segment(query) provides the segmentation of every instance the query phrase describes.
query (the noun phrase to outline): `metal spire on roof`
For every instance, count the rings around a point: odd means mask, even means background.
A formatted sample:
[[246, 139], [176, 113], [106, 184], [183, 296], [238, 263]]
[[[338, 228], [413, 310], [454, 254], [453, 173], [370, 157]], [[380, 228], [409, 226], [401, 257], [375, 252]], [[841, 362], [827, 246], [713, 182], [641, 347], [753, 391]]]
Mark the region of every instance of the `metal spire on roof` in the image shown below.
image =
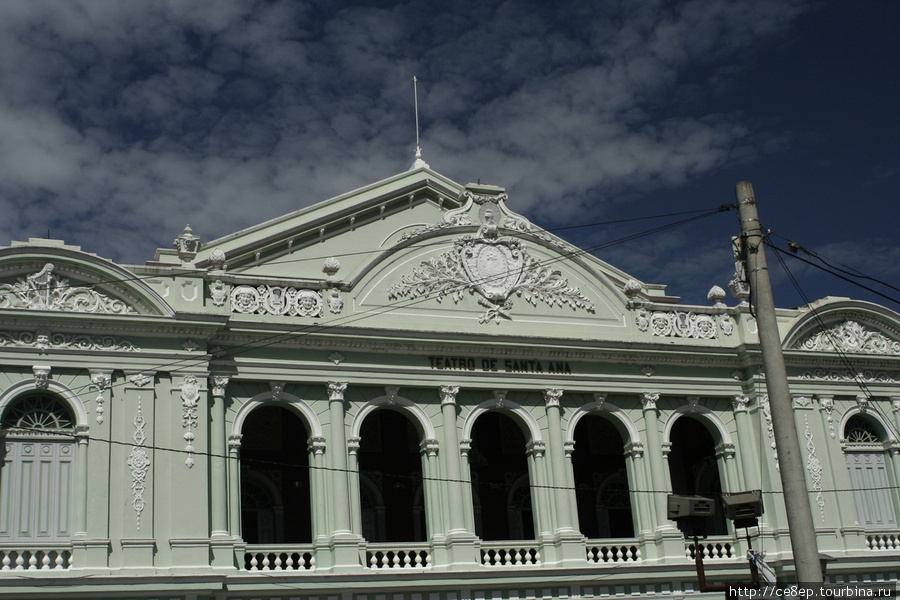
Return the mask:
[[416, 136], [416, 141], [415, 160], [409, 170], [414, 170], [420, 168], [428, 168], [429, 166], [422, 158], [422, 149], [420, 144], [419, 131], [418, 105], [417, 82], [417, 77], [413, 76], [414, 86], [415, 110]]

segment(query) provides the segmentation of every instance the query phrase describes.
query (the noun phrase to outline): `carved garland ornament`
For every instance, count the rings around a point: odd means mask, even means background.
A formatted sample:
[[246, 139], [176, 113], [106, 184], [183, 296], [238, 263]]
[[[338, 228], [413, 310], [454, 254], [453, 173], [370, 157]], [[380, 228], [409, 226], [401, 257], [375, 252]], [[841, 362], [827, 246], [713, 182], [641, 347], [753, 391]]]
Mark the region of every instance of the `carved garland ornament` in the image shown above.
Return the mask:
[[900, 342], [891, 339], [879, 332], [869, 330], [857, 322], [848, 320], [827, 330], [820, 331], [811, 336], [796, 343], [793, 348], [811, 351], [843, 352], [873, 354], [890, 355], [900, 355]]
[[0, 284], [0, 308], [97, 313], [111, 313], [115, 314], [136, 313], [134, 309], [118, 299], [111, 298], [88, 287], [71, 286], [68, 280], [53, 275], [54, 265], [48, 262], [40, 271], [21, 279], [15, 284]]
[[541, 266], [540, 262], [530, 256], [522, 243], [513, 237], [496, 237], [496, 229], [487, 224], [482, 226], [478, 237], [465, 236], [455, 242], [454, 249], [426, 262], [388, 290], [389, 299], [426, 297], [434, 294], [439, 302], [448, 295], [458, 304], [467, 292], [477, 296], [479, 304], [487, 310], [478, 318], [480, 323], [505, 319], [511, 320], [512, 296], [522, 297], [534, 306], [540, 301], [552, 306], [568, 306], [574, 310], [581, 309], [594, 313], [594, 306], [576, 287], [570, 287], [559, 271]]
[[247, 285], [233, 287], [231, 294], [231, 311], [246, 314], [257, 314], [282, 315], [309, 317], [318, 317], [322, 315], [323, 302], [321, 294], [314, 290], [262, 285], [255, 287]]
[[111, 336], [104, 336], [97, 338], [80, 334], [69, 335], [61, 333], [53, 333], [46, 329], [39, 329], [34, 332], [20, 332], [0, 331], [0, 347], [7, 346], [30, 347], [41, 350], [56, 349], [94, 350], [132, 352], [141, 352], [140, 348], [127, 341], [118, 342]]

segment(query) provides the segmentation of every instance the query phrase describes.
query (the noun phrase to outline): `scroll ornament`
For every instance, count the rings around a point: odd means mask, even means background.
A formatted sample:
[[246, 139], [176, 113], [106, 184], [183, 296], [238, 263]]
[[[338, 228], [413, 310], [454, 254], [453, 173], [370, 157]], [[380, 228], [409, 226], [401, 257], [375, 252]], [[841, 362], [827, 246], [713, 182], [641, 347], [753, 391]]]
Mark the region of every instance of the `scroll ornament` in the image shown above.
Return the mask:
[[286, 287], [261, 285], [257, 287], [246, 285], [241, 285], [233, 288], [231, 294], [231, 302], [232, 312], [249, 314], [287, 315], [291, 316], [312, 317], [322, 316], [323, 302], [321, 294], [314, 290]]

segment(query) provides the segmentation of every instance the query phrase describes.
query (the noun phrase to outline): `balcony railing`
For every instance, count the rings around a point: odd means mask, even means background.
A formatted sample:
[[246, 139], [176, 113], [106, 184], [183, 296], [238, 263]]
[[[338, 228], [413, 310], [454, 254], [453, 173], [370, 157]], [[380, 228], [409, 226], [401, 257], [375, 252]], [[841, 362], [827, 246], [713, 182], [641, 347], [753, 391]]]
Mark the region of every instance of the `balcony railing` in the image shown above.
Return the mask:
[[533, 566], [541, 564], [541, 557], [537, 545], [524, 545], [520, 542], [481, 542], [481, 557], [482, 565], [492, 567]]
[[[736, 558], [743, 555], [736, 547], [735, 540], [725, 536], [719, 537], [709, 537], [698, 543], [702, 552], [702, 557], [704, 561], [711, 560], [728, 560]], [[696, 552], [694, 542], [685, 540], [685, 555], [693, 561], [696, 556]]]
[[609, 563], [640, 562], [642, 554], [638, 542], [633, 539], [597, 539], [593, 540], [588, 540], [586, 548], [586, 558], [589, 563]]
[[23, 548], [19, 546], [11, 546], [5, 545], [0, 547], [0, 571], [31, 571], [64, 570], [72, 567], [71, 549], [67, 547], [61, 547], [34, 549]]
[[877, 534], [866, 534], [866, 543], [867, 549], [875, 551], [900, 550], [900, 533], [894, 531]]
[[384, 569], [424, 569], [432, 567], [432, 559], [429, 544], [409, 543], [395, 543], [391, 544], [368, 544], [366, 551], [366, 565], [371, 569], [377, 570]]
[[306, 545], [280, 545], [276, 546], [270, 545], [252, 545], [247, 547], [244, 556], [244, 569], [250, 571], [311, 571], [315, 569], [315, 552], [312, 546]]

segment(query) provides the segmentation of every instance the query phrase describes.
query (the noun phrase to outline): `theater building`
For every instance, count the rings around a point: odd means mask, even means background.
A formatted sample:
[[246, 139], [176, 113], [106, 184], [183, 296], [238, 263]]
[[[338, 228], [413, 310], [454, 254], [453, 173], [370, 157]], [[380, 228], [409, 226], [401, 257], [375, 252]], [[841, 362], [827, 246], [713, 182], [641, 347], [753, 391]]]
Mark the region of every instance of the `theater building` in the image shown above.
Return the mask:
[[[218, 600], [432, 600], [629, 597], [700, 598], [693, 546], [667, 514], [667, 494], [706, 495], [762, 489], [764, 513], [749, 540], [784, 581], [794, 573], [755, 320], [748, 304], [713, 287], [708, 305], [689, 306], [549, 233], [516, 212], [515, 191], [482, 184], [460, 185], [418, 162], [410, 171], [218, 239], [203, 240], [203, 223], [194, 223], [144, 265], [120, 265], [59, 240], [33, 239], [0, 248], [0, 588], [4, 597]], [[897, 522], [900, 475], [900, 315], [876, 304], [828, 297], [804, 308], [777, 311], [819, 549], [830, 557], [827, 579], [851, 582], [897, 581], [900, 533]], [[708, 520], [700, 548], [709, 582], [749, 581], [746, 534], [719, 512]]]

